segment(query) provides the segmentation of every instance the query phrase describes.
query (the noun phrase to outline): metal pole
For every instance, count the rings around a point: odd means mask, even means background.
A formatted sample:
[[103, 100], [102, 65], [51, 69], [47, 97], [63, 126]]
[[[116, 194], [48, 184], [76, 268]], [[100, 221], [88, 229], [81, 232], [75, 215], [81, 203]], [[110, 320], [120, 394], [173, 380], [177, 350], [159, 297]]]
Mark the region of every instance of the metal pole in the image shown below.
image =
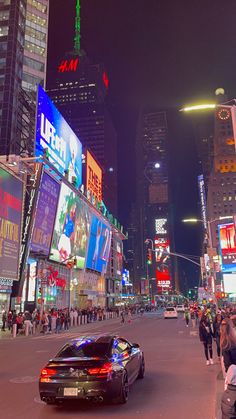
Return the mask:
[[214, 267], [214, 261], [212, 253], [213, 249], [213, 245], [211, 229], [211, 222], [216, 221], [214, 220], [212, 221], [207, 221], [208, 237], [208, 247], [210, 250], [209, 261], [210, 259], [210, 270], [211, 276], [213, 279], [213, 283], [214, 291], [213, 289], [215, 303], [216, 307], [216, 311], [218, 311], [218, 301], [216, 297], [216, 275]]

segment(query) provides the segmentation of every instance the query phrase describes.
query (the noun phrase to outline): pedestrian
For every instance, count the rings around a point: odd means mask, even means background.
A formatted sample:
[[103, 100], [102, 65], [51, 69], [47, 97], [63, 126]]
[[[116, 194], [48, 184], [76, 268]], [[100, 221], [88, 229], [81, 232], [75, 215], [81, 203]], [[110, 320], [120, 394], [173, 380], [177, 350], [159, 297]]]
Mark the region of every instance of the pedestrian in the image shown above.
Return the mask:
[[[206, 359], [206, 365], [214, 364], [213, 363], [213, 358], [212, 339], [212, 333], [209, 322], [206, 316], [203, 314], [200, 321], [199, 328], [199, 337], [204, 346], [204, 351]], [[209, 360], [209, 356], [210, 354], [210, 358]]]
[[220, 362], [220, 352], [221, 354], [220, 345], [220, 328], [222, 320], [222, 318], [221, 314], [218, 313], [213, 323], [214, 337], [215, 343], [216, 341], [217, 355]]
[[0, 330], [5, 331], [5, 328], [7, 319], [7, 315], [5, 310], [3, 310], [2, 315], [2, 329]]
[[58, 314], [58, 315], [56, 319], [56, 329], [55, 333], [60, 333], [61, 327], [61, 321], [59, 313]]
[[189, 325], [190, 315], [188, 307], [186, 307], [184, 313], [184, 318], [186, 323], [186, 327], [190, 326]]
[[236, 365], [231, 365], [228, 369], [226, 376], [226, 381], [227, 387], [225, 391], [223, 393], [221, 401], [221, 405], [222, 419], [232, 419], [236, 418]]
[[7, 320], [8, 330], [10, 331], [12, 328], [12, 323], [13, 315], [12, 311], [9, 311], [8, 313]]
[[125, 313], [123, 309], [121, 312], [121, 324], [124, 324], [125, 322]]
[[236, 364], [236, 331], [233, 324], [232, 320], [228, 318], [224, 318], [221, 323], [220, 332], [220, 347], [222, 352], [223, 360], [225, 370], [226, 374], [228, 369], [232, 364]]
[[196, 319], [195, 312], [193, 308], [191, 308], [190, 313], [191, 323], [192, 321], [192, 327], [195, 328], [196, 326]]
[[132, 316], [132, 312], [130, 308], [128, 311], [128, 323], [131, 323]]

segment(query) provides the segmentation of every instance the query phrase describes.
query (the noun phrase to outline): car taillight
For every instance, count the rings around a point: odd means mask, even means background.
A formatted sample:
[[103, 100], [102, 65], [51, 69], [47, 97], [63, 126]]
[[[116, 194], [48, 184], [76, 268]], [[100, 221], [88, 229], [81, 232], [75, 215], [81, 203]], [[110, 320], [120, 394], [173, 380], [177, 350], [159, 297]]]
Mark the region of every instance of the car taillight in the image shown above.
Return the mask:
[[47, 378], [52, 376], [56, 374], [56, 370], [55, 369], [47, 368], [43, 368], [41, 371], [40, 377], [43, 378]]
[[88, 370], [87, 370], [89, 375], [106, 375], [112, 372], [112, 364], [110, 363], [106, 363], [100, 367], [94, 368], [88, 368]]

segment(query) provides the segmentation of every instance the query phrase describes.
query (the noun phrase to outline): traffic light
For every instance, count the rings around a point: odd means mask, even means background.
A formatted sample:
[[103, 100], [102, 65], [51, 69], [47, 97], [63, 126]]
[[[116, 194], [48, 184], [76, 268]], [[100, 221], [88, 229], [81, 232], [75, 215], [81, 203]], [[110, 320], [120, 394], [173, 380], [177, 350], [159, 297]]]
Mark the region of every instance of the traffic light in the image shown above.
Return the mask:
[[149, 249], [147, 251], [147, 264], [151, 265], [152, 263], [152, 251], [153, 250]]

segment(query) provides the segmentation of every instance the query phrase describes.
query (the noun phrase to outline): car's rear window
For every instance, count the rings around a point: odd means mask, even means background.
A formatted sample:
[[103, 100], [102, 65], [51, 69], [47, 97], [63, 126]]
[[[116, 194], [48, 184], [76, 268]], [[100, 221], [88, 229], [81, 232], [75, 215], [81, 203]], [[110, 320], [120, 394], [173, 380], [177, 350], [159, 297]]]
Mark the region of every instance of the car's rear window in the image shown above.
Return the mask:
[[166, 311], [174, 311], [174, 308], [167, 308]]
[[72, 342], [74, 343], [67, 344], [57, 353], [56, 357], [64, 358], [77, 357], [102, 357], [108, 355], [109, 347], [109, 343], [103, 342], [104, 343], [88, 342]]

